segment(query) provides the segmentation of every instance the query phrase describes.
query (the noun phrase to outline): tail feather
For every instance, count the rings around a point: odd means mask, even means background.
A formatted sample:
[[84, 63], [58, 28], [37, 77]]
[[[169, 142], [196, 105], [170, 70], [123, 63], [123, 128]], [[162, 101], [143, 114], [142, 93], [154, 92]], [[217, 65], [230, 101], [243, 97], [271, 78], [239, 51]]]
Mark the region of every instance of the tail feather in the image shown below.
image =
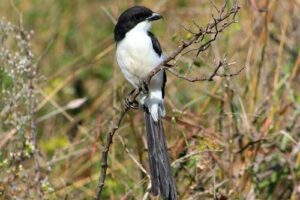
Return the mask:
[[158, 112], [158, 119], [157, 121], [153, 119], [148, 109], [146, 107], [144, 111], [145, 119], [147, 136], [148, 150], [149, 164], [152, 186], [152, 192], [154, 196], [160, 194], [164, 200], [177, 200], [177, 196], [175, 183], [172, 175], [170, 163], [167, 148], [163, 127], [162, 123], [160, 109]]

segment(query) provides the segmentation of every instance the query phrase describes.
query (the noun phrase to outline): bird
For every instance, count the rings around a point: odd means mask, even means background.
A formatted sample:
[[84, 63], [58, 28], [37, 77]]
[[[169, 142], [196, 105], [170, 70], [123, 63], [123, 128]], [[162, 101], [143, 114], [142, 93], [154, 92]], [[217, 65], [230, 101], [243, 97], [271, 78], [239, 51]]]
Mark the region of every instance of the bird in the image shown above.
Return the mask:
[[[153, 69], [164, 61], [165, 57], [161, 48], [159, 41], [151, 31], [152, 22], [162, 19], [162, 15], [144, 6], [134, 6], [124, 11], [119, 17], [114, 29], [114, 39], [116, 43], [116, 60], [123, 74], [129, 83], [135, 88], [139, 88], [145, 78]], [[148, 150], [149, 168], [151, 180], [151, 193], [155, 196], [160, 195], [163, 200], [177, 200], [177, 192], [174, 178], [172, 174], [169, 155], [168, 154], [162, 119], [166, 114], [163, 99], [165, 94], [166, 74], [163, 69], [153, 76], [147, 87], [148, 92], [142, 92], [139, 96], [139, 104], [144, 113], [145, 124], [147, 136], [147, 144]]]

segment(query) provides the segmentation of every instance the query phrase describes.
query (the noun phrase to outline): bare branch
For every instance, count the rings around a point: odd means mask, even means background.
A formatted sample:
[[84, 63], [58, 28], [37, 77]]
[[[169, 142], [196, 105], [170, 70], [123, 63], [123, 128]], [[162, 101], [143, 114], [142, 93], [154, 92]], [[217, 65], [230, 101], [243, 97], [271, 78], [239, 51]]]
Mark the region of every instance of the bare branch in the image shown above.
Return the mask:
[[113, 141], [113, 137], [115, 133], [118, 129], [126, 113], [127, 113], [129, 109], [130, 108], [126, 106], [121, 112], [118, 118], [115, 122], [111, 130], [107, 135], [106, 142], [106, 144], [103, 151], [102, 152], [101, 172], [101, 177], [100, 175], [99, 180], [96, 195], [95, 199], [98, 200], [102, 199], [101, 198], [101, 194], [104, 186], [106, 175], [107, 168], [108, 166], [107, 162], [108, 158], [108, 153], [111, 145]]
[[245, 66], [244, 66], [241, 68], [236, 72], [228, 74], [218, 74], [217, 72], [216, 76], [223, 77], [231, 77], [239, 75], [245, 68]]
[[186, 76], [179, 73], [175, 70], [171, 68], [167, 68], [167, 72], [168, 71], [172, 74], [179, 78], [183, 79], [190, 82], [208, 81], [213, 81], [214, 77], [218, 76], [219, 77], [231, 77], [239, 75], [243, 70], [246, 67], [243, 67], [236, 72], [227, 74], [220, 74], [218, 73], [221, 68], [224, 67], [228, 67], [229, 65], [230, 64], [225, 65], [223, 64], [225, 63], [220, 61], [219, 63], [212, 74], [208, 77], [197, 77], [195, 78]]
[[197, 33], [193, 31], [189, 28], [188, 28], [183, 25], [180, 26], [186, 31], [193, 35], [197, 34]]
[[[198, 49], [197, 55], [199, 55], [199, 53], [204, 51], [209, 47], [211, 43], [215, 41], [217, 37], [219, 32], [221, 32], [230, 25], [234, 23], [235, 19], [233, 18], [231, 22], [226, 25], [221, 25], [223, 26], [219, 29], [218, 30], [218, 25], [222, 22], [226, 20], [231, 16], [235, 16], [238, 11], [239, 11], [240, 7], [236, 5], [234, 5], [234, 6], [228, 13], [223, 16], [220, 13], [220, 17], [216, 19], [214, 17], [214, 22], [208, 24], [205, 31], [204, 30], [200, 28], [198, 33], [195, 34], [191, 39], [187, 41], [183, 41], [182, 43], [176, 51], [168, 57], [166, 58], [164, 62], [157, 66], [149, 73], [144, 82], [145, 82], [147, 86], [149, 84], [152, 77], [160, 71], [167, 65], [172, 61], [187, 48], [193, 44], [196, 44], [199, 40], [199, 38], [201, 42], [204, 38], [204, 36], [211, 34], [212, 29], [216, 29], [214, 35], [212, 39], [199, 46]], [[221, 11], [224, 12], [226, 4], [226, 1]], [[169, 65], [170, 66], [174, 67], [172, 66], [174, 65]]]
[[215, 10], [219, 13], [220, 13], [220, 11], [216, 5], [213, 0], [211, 2]]

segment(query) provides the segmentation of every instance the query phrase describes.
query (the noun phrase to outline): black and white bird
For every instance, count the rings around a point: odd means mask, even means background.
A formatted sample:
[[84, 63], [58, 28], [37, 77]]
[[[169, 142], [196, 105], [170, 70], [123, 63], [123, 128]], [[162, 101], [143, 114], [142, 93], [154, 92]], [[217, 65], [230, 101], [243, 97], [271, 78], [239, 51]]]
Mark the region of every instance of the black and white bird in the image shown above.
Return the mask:
[[[114, 37], [116, 44], [116, 56], [117, 62], [126, 79], [137, 89], [145, 77], [158, 65], [164, 61], [164, 56], [159, 42], [152, 32], [150, 32], [152, 22], [161, 19], [162, 16], [143, 6], [135, 6], [128, 9], [121, 14], [114, 29]], [[164, 89], [166, 81], [166, 75], [163, 70], [153, 76], [148, 87], [148, 94], [140, 94], [139, 102], [142, 107], [144, 112], [147, 136], [148, 154], [152, 188], [152, 194], [156, 196], [159, 195], [165, 200], [176, 200], [177, 196], [175, 183], [173, 178], [163, 129], [162, 118], [165, 114], [165, 110], [163, 102], [164, 94]]]

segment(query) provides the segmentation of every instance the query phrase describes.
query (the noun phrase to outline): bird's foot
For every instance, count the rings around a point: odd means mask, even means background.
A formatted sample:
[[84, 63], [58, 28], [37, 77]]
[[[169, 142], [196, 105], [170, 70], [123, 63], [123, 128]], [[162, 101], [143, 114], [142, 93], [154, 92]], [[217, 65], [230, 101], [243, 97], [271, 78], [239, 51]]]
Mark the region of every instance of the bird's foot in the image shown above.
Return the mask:
[[147, 82], [144, 80], [143, 79], [141, 86], [142, 91], [144, 94], [148, 94], [149, 90]]
[[136, 109], [134, 110], [139, 109], [139, 104], [137, 100], [132, 100], [130, 94], [125, 98], [125, 105], [127, 108]]

